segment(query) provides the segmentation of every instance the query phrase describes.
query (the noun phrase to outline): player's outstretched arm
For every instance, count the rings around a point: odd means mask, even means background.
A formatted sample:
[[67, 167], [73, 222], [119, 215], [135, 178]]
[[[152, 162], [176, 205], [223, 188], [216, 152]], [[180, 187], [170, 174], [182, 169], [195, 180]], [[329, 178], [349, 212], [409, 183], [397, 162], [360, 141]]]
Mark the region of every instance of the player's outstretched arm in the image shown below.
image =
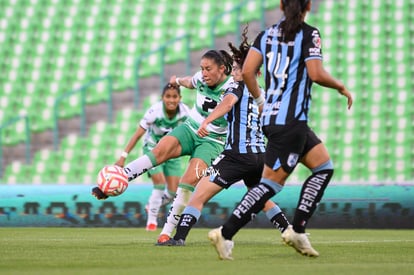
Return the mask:
[[312, 81], [322, 86], [329, 88], [335, 89], [343, 96], [347, 97], [347, 101], [348, 109], [350, 109], [353, 103], [353, 99], [351, 93], [347, 89], [343, 83], [335, 78], [328, 72], [324, 69], [323, 65], [322, 60], [318, 59], [313, 59], [306, 61], [306, 66], [308, 74]]
[[238, 97], [236, 95], [232, 94], [227, 94], [223, 99], [208, 116], [201, 124], [197, 132], [197, 133], [200, 137], [204, 137], [208, 135], [207, 126], [209, 124], [215, 120], [223, 116], [229, 112], [232, 108], [234, 104], [238, 101]]
[[127, 158], [128, 154], [132, 151], [136, 144], [145, 133], [147, 131], [141, 126], [140, 125], [134, 134], [129, 141], [123, 152], [119, 158], [115, 163], [115, 165], [122, 167], [124, 167], [126, 158]]
[[185, 87], [189, 89], [194, 89], [194, 87], [192, 83], [192, 76], [178, 77], [175, 75], [174, 75], [170, 77], [170, 79], [169, 83], [173, 85], [176, 85]]

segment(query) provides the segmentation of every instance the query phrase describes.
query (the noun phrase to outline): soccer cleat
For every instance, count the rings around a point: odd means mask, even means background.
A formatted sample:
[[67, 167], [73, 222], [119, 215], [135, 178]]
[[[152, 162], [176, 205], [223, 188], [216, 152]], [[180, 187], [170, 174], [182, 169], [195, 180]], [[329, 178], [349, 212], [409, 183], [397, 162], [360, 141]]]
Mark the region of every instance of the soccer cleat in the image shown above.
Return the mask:
[[157, 243], [158, 246], [185, 246], [185, 241], [181, 239], [177, 240], [176, 240], [172, 238], [170, 238], [170, 239], [166, 241], [161, 243]]
[[171, 239], [170, 236], [169, 236], [166, 234], [161, 234], [158, 238], [156, 245], [161, 245], [165, 242], [169, 241]]
[[222, 227], [220, 227], [210, 231], [208, 234], [208, 239], [209, 239], [216, 250], [220, 259], [225, 260], [233, 260], [232, 254], [232, 250], [234, 246], [234, 245], [233, 241], [224, 239], [221, 232]]
[[293, 247], [297, 252], [305, 256], [314, 257], [318, 257], [319, 253], [314, 249], [312, 247], [309, 241], [306, 233], [296, 233], [293, 229], [292, 225], [289, 225], [287, 229], [283, 232], [281, 236], [284, 243], [288, 245]]
[[146, 231], [156, 231], [157, 229], [157, 224], [153, 223], [150, 223], [146, 225]]
[[92, 195], [96, 197], [99, 200], [104, 200], [108, 198], [108, 196], [104, 194], [102, 190], [97, 187], [94, 187], [92, 190]]

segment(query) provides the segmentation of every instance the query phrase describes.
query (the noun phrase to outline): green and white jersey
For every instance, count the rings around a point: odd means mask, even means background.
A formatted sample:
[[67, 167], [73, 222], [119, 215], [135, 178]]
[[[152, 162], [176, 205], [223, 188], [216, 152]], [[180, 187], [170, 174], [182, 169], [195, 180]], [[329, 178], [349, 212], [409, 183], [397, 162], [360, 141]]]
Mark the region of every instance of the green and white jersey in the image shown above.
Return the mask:
[[164, 105], [162, 101], [160, 101], [147, 110], [139, 125], [146, 130], [144, 141], [144, 145], [151, 149], [155, 146], [162, 137], [170, 132], [174, 128], [185, 121], [188, 118], [190, 111], [189, 107], [185, 104], [181, 102], [179, 104], [178, 111], [176, 115], [171, 120], [166, 114]]
[[[231, 76], [228, 76], [226, 80], [213, 89], [207, 86], [203, 79], [201, 71], [198, 71], [192, 78], [192, 85], [197, 89], [196, 101], [194, 106], [190, 112], [190, 118], [200, 125], [204, 120], [214, 109], [222, 100], [223, 96], [227, 89], [237, 87], [237, 85]], [[227, 123], [226, 118], [222, 117], [215, 120], [207, 126], [207, 130], [212, 133], [220, 134], [226, 134], [227, 130]]]

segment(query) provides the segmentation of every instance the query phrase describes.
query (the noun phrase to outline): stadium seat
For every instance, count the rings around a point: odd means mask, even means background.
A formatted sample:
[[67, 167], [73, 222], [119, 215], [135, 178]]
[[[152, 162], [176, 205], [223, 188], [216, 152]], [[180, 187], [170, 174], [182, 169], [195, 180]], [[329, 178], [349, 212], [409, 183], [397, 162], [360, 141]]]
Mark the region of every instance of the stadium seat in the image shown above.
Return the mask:
[[[157, 0], [146, 3], [115, 0], [105, 2], [94, 0], [80, 5], [80, 1], [5, 1], [0, 11], [0, 69], [5, 73], [0, 75], [0, 123], [5, 122], [17, 113], [26, 112], [30, 118], [32, 131], [40, 132], [53, 127], [53, 101], [65, 92], [79, 88], [95, 78], [107, 75], [112, 75], [115, 91], [134, 86], [135, 62], [139, 56], [157, 48], [170, 40], [187, 33], [191, 36], [190, 50], [199, 50], [212, 44], [211, 18], [238, 5], [242, 1], [228, 0], [222, 2], [208, 1], [200, 4], [190, 0], [180, 0], [173, 3]], [[309, 24], [317, 24], [321, 31], [326, 69], [345, 82], [355, 97], [355, 105], [351, 111], [346, 111], [344, 99], [331, 90], [314, 86], [313, 101], [310, 124], [326, 143], [336, 167], [334, 181], [412, 181], [413, 137], [412, 107], [414, 100], [412, 78], [414, 71], [414, 23], [413, 4], [411, 0], [391, 1], [350, 0], [346, 1], [318, 1], [316, 9], [308, 15]], [[62, 141], [59, 152], [35, 154], [32, 165], [12, 164], [5, 169], [1, 182], [16, 183], [90, 183], [103, 163], [113, 163], [135, 129], [141, 115], [134, 110], [126, 110], [119, 113], [113, 125], [99, 123], [91, 127], [88, 137], [67, 137]], [[173, 63], [185, 59], [185, 41], [180, 41], [168, 47], [165, 61], [157, 53], [143, 60], [139, 75], [146, 76], [159, 73], [161, 62]], [[2, 131], [2, 142], [7, 146], [23, 142], [25, 137], [22, 124]], [[63, 119], [79, 115], [81, 102], [79, 96], [73, 96], [62, 102], [60, 110]], [[107, 85], [103, 83], [87, 89], [87, 104], [94, 104], [107, 100]], [[260, 19], [260, 1], [251, 0], [242, 9], [242, 22]], [[222, 35], [234, 30], [235, 13], [219, 19], [215, 33]], [[290, 180], [303, 181], [310, 171], [300, 167]], [[191, 106], [194, 101], [194, 92], [183, 88], [183, 101]], [[143, 109], [147, 109], [160, 98], [155, 94], [152, 98], [142, 99]], [[278, 8], [278, 2], [265, 0], [264, 4], [267, 9]], [[131, 157], [142, 154], [138, 145]], [[60, 164], [51, 166], [50, 162]]]

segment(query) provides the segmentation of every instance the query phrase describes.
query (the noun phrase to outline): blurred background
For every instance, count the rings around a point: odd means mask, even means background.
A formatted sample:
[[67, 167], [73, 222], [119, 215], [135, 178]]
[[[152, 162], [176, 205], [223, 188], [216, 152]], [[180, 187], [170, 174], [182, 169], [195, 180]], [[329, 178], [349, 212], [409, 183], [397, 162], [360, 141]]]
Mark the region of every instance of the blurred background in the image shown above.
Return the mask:
[[[227, 49], [227, 42], [239, 43], [242, 28], [249, 23], [249, 37], [252, 42], [260, 30], [278, 21], [281, 16], [278, 0], [230, 0], [197, 2], [189, 0], [168, 1], [164, 0], [88, 0], [0, 0], [0, 184], [5, 185], [56, 185], [77, 184], [94, 185], [99, 168], [116, 161], [149, 106], [160, 99], [160, 89], [171, 74], [190, 75], [198, 70], [200, 56], [209, 49]], [[344, 82], [355, 97], [353, 109], [347, 112], [345, 100], [334, 91], [314, 85], [310, 124], [327, 145], [336, 168], [333, 182], [343, 184], [407, 184], [414, 183], [414, 97], [412, 80], [414, 76], [414, 0], [408, 0], [329, 0], [321, 1], [313, 0], [313, 8], [307, 18], [308, 23], [321, 29], [325, 69]], [[303, 182], [309, 172], [299, 166], [289, 179], [292, 184]], [[194, 92], [183, 89], [183, 101], [191, 106], [194, 101]], [[140, 142], [129, 156], [128, 161], [142, 155]], [[136, 180], [136, 184], [151, 182], [144, 174]]]

